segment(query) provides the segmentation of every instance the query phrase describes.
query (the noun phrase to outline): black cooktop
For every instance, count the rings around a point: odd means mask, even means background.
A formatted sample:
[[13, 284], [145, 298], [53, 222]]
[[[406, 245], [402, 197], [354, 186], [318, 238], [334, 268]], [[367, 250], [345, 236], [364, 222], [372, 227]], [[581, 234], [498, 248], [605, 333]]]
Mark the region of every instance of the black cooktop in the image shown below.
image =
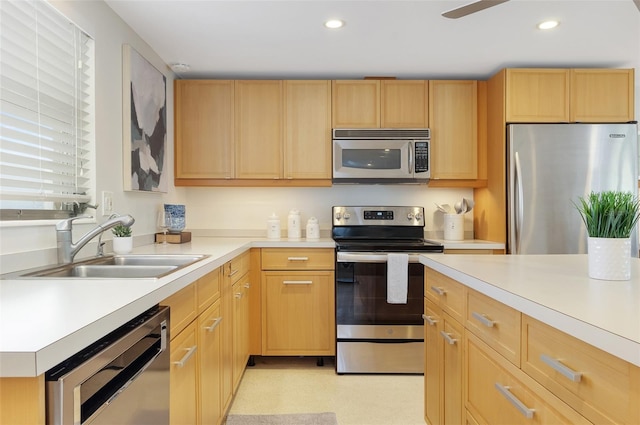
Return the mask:
[[427, 240], [403, 240], [375, 239], [365, 240], [343, 239], [336, 239], [336, 250], [340, 252], [429, 252], [444, 252], [444, 246], [438, 242]]

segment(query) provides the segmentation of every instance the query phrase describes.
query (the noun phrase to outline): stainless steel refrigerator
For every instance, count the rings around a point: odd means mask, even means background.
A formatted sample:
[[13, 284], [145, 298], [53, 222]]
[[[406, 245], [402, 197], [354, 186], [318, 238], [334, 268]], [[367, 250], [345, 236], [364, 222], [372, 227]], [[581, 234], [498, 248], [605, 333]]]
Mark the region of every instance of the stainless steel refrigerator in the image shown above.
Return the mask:
[[[638, 194], [638, 124], [512, 124], [507, 126], [507, 161], [508, 251], [512, 254], [571, 254], [587, 252], [587, 232], [575, 205], [592, 191], [619, 190]], [[637, 227], [632, 234], [632, 255], [638, 256]]]

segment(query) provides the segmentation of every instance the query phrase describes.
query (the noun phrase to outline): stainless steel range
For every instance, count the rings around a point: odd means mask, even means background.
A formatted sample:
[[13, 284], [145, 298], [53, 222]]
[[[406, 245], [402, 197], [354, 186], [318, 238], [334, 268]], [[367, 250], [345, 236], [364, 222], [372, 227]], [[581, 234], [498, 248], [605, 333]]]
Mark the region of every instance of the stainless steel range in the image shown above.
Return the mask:
[[336, 243], [336, 322], [337, 328], [336, 373], [393, 373], [420, 374], [424, 372], [423, 300], [424, 294], [424, 266], [418, 262], [418, 255], [424, 253], [443, 253], [444, 245], [424, 239], [424, 208], [415, 206], [342, 206], [333, 208], [332, 236]]

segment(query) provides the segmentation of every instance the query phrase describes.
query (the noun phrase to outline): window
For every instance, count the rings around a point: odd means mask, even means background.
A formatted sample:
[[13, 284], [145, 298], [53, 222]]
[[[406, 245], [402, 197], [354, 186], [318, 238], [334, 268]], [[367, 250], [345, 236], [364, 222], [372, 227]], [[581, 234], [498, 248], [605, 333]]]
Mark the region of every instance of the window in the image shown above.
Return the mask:
[[92, 39], [46, 2], [41, 0], [1, 0], [0, 5], [0, 141], [0, 207], [3, 219], [55, 218], [76, 213], [91, 200], [94, 133], [93, 105], [94, 93], [94, 44]]

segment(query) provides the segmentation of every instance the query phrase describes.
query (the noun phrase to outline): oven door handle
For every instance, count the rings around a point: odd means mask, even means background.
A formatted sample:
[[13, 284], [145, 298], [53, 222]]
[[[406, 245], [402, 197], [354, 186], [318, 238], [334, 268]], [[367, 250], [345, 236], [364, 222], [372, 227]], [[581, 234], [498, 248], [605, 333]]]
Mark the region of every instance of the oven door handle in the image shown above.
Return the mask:
[[[387, 254], [383, 253], [371, 252], [359, 252], [355, 253], [351, 252], [338, 252], [335, 260], [339, 263], [387, 263]], [[419, 263], [419, 258], [420, 254], [414, 253], [409, 253], [409, 263]]]

